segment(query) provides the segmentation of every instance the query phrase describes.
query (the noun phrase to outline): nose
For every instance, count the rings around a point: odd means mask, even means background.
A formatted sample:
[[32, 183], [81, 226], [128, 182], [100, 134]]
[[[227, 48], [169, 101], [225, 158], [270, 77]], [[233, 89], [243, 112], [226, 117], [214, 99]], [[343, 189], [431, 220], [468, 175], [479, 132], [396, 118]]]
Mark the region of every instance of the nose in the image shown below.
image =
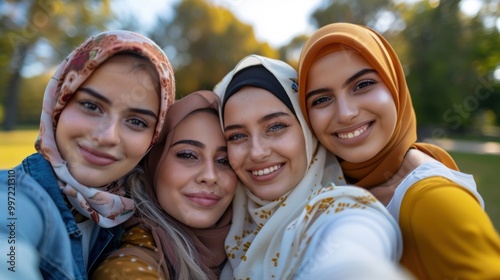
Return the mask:
[[205, 184], [209, 186], [216, 184], [217, 180], [217, 174], [215, 164], [214, 162], [209, 161], [202, 165], [202, 168], [197, 177], [197, 183], [201, 184]]
[[120, 124], [118, 120], [105, 120], [100, 123], [96, 128], [93, 135], [94, 140], [98, 143], [103, 146], [112, 146], [116, 145], [120, 143], [121, 137]]
[[359, 113], [359, 109], [357, 104], [351, 99], [345, 96], [341, 95], [342, 96], [337, 97], [337, 101], [336, 116], [338, 122], [341, 123], [350, 123]]
[[256, 161], [260, 161], [266, 158], [269, 154], [270, 149], [265, 141], [259, 137], [253, 137], [251, 142], [250, 153], [250, 158]]

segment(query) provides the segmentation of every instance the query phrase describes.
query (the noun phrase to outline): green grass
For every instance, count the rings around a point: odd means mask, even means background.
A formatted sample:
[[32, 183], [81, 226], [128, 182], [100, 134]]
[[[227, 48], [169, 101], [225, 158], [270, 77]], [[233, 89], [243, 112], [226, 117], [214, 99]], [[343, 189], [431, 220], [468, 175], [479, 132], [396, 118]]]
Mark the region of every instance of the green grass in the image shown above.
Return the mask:
[[[479, 155], [453, 152], [452, 155], [463, 172], [473, 174], [477, 184], [479, 191], [485, 202], [485, 208], [497, 230], [500, 231], [500, 186], [498, 183], [498, 175], [500, 171], [500, 156], [492, 155]], [[0, 169], [10, 168], [17, 165], [27, 156], [34, 152], [34, 142], [38, 134], [38, 130], [21, 130], [9, 132], [0, 132]]]
[[17, 165], [27, 156], [35, 152], [34, 143], [38, 134], [38, 130], [19, 130], [15, 131], [5, 132], [0, 132], [0, 169], [6, 169], [11, 168]]
[[496, 229], [500, 232], [500, 186], [498, 183], [498, 177], [500, 169], [500, 156], [496, 155], [481, 155], [453, 152], [451, 154], [457, 163], [461, 171], [473, 175], [479, 192], [483, 198], [485, 203], [485, 210], [489, 215]]

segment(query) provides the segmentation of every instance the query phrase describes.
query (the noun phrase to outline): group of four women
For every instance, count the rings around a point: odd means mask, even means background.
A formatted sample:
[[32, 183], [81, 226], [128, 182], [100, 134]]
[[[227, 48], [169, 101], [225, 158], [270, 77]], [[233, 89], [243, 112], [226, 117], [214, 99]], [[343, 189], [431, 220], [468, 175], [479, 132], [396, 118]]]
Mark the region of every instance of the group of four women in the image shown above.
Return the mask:
[[[17, 269], [30, 276], [48, 279], [212, 279], [309, 279], [319, 278], [366, 279], [494, 279], [500, 277], [500, 238], [486, 213], [472, 177], [459, 171], [452, 158], [443, 149], [424, 143], [416, 143], [416, 121], [402, 66], [394, 50], [380, 34], [366, 27], [347, 23], [334, 23], [318, 29], [306, 43], [300, 57], [298, 73], [284, 62], [256, 55], [244, 57], [212, 91], [198, 91], [174, 102], [174, 76], [167, 58], [155, 43], [135, 33], [123, 31], [106, 32], [90, 38], [69, 56], [54, 75], [45, 93], [40, 134], [36, 146], [38, 152], [13, 169], [2, 173], [2, 178], [15, 176], [17, 206], [17, 244], [34, 255], [33, 262], [19, 263]], [[0, 237], [10, 235], [2, 229]]]

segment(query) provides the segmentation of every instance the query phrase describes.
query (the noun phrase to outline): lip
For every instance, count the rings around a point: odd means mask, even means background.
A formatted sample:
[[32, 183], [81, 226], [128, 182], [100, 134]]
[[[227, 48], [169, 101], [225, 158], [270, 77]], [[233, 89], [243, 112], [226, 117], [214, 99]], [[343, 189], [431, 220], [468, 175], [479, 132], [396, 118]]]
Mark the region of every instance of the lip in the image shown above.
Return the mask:
[[185, 196], [192, 202], [201, 206], [208, 207], [216, 205], [221, 198], [220, 196], [210, 193], [203, 192], [201, 193], [194, 193], [186, 194]]
[[100, 166], [105, 166], [110, 165], [119, 160], [118, 159], [112, 155], [102, 152], [99, 151], [89, 147], [83, 146], [79, 146], [80, 153], [85, 160], [89, 163], [93, 165]]
[[[271, 164], [262, 165], [254, 167], [253, 167], [247, 170], [248, 173], [250, 177], [253, 180], [257, 182], [264, 182], [272, 180], [278, 176], [283, 170], [283, 168], [285, 165], [285, 163], [275, 163]], [[254, 175], [253, 173], [254, 171], [263, 170], [267, 168], [268, 169], [275, 167], [275, 166], [279, 166], [279, 168], [273, 172], [263, 175]]]
[[[365, 121], [367, 122], [360, 123], [332, 132], [331, 134], [338, 142], [343, 144], [352, 145], [360, 143], [366, 139], [370, 134], [373, 128], [373, 126], [375, 122], [373, 121]], [[339, 133], [343, 134], [344, 133], [352, 133], [357, 130], [364, 129], [362, 128], [366, 126], [365, 130], [359, 135], [357, 137], [351, 138], [340, 138]]]

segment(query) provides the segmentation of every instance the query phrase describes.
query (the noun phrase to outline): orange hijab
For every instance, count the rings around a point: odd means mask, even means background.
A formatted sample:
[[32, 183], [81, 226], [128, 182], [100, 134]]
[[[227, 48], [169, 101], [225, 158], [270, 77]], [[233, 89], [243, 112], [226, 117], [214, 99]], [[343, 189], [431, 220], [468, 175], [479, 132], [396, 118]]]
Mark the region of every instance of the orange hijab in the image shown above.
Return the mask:
[[359, 52], [373, 67], [378, 73], [389, 89], [394, 99], [398, 117], [395, 130], [387, 145], [375, 156], [369, 160], [361, 163], [351, 163], [340, 159], [342, 169], [348, 182], [366, 188], [374, 187], [388, 180], [397, 172], [408, 150], [415, 148], [429, 155], [452, 169], [458, 170], [457, 165], [448, 153], [435, 145], [424, 143], [416, 143], [417, 138], [416, 131], [416, 118], [402, 66], [396, 53], [386, 39], [375, 31], [365, 26], [347, 23], [333, 23], [318, 29], [306, 42], [301, 53], [299, 64], [299, 98], [302, 112], [310, 126], [310, 122], [306, 106], [306, 88], [308, 72], [312, 64], [321, 57], [329, 53], [341, 50], [345, 46]]

